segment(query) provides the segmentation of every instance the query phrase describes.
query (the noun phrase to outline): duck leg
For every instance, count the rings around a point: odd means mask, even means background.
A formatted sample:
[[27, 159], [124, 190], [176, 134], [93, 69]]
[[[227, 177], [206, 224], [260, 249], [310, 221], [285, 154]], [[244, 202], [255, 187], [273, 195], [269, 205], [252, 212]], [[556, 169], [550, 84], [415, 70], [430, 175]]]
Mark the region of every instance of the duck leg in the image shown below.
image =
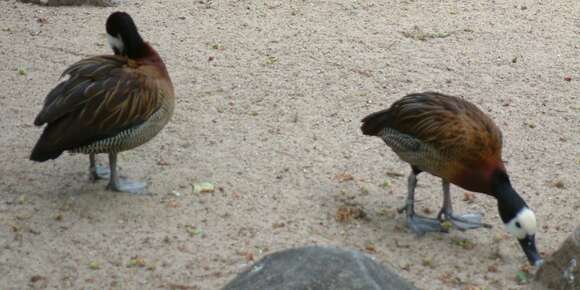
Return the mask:
[[453, 213], [452, 203], [450, 193], [450, 184], [447, 180], [442, 180], [442, 184], [444, 196], [443, 206], [439, 213], [437, 217], [441, 222], [446, 220], [452, 223], [454, 227], [462, 231], [479, 228], [482, 227], [491, 228], [491, 225], [487, 224], [481, 222], [482, 218], [481, 214], [474, 213], [470, 213], [459, 215]]
[[89, 153], [90, 165], [89, 171], [90, 175], [90, 180], [94, 182], [95, 182], [100, 179], [109, 179], [110, 177], [110, 170], [104, 166], [100, 165], [96, 163], [96, 154], [92, 153], [90, 155]]
[[121, 179], [118, 174], [117, 167], [117, 153], [109, 153], [109, 163], [111, 175], [109, 185], [108, 183], [107, 189], [115, 191], [132, 193], [136, 194], [144, 192], [145, 188], [145, 183], [141, 182], [132, 181]]
[[418, 235], [420, 236], [428, 232], [440, 232], [444, 230], [440, 223], [438, 219], [427, 218], [416, 214], [414, 208], [414, 200], [415, 190], [417, 183], [417, 176], [421, 171], [414, 167], [408, 178], [408, 193], [406, 201], [405, 206], [399, 209], [399, 213], [406, 212], [407, 216], [407, 223], [409, 228]]

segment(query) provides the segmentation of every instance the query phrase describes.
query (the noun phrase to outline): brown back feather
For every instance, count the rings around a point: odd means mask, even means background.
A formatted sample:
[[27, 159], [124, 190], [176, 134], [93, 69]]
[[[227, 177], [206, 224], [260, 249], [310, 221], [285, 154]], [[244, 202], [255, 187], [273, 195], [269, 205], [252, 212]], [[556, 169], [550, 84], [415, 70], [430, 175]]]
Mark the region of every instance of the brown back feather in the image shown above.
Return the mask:
[[126, 58], [118, 56], [98, 56], [78, 61], [62, 73], [71, 77], [67, 80], [60, 84], [49, 93], [45, 100], [44, 107], [35, 119], [35, 125], [48, 124], [33, 151], [31, 159], [43, 159], [43, 155], [49, 158], [64, 151], [87, 145], [100, 139], [111, 137], [129, 128], [142, 124], [156, 111], [161, 107], [164, 98], [173, 98], [173, 88], [169, 79], [161, 77], [154, 73], [156, 68], [140, 64]]
[[[489, 117], [473, 104], [461, 98], [432, 92], [408, 95], [397, 101], [388, 109], [382, 112], [385, 121], [379, 126], [375, 123], [373, 127], [391, 128], [405, 134], [412, 136], [433, 147], [443, 155], [452, 160], [456, 160], [467, 166], [474, 165], [478, 162], [491, 159], [501, 162], [502, 135], [500, 130]], [[373, 119], [380, 119], [376, 115]]]

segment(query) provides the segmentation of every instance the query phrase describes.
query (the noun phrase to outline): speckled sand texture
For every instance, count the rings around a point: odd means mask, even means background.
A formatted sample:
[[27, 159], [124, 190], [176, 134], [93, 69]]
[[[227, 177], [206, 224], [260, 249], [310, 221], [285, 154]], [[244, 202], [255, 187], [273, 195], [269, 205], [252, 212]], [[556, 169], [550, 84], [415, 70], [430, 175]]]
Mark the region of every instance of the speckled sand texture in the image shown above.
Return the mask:
[[[116, 8], [76, 7], [44, 7], [7, 0], [0, 2], [0, 268], [0, 288], [99, 289], [218, 289], [253, 261], [273, 251], [301, 245], [326, 244], [367, 251], [422, 289], [526, 289], [515, 281], [516, 272], [527, 263], [516, 241], [506, 235], [493, 199], [477, 194], [472, 202], [464, 201], [464, 190], [452, 187], [456, 210], [485, 212], [485, 221], [494, 224], [494, 229], [428, 235], [418, 240], [405, 227], [404, 217], [395, 212], [405, 199], [407, 167], [377, 138], [363, 137], [359, 129], [361, 117], [384, 108], [407, 93], [430, 90], [465, 96], [492, 116], [504, 132], [504, 155], [514, 186], [536, 212], [539, 221], [538, 248], [546, 254], [555, 250], [580, 221], [580, 2], [576, 0], [416, 1], [237, 1], [181, 0], [129, 1]], [[103, 191], [107, 182], [88, 183], [88, 157], [64, 155], [55, 161], [39, 164], [28, 161], [29, 152], [42, 130], [31, 125], [45, 97], [66, 67], [86, 56], [110, 52], [104, 34], [105, 19], [115, 9], [131, 12], [143, 35], [166, 60], [178, 98], [174, 119], [154, 141], [119, 157], [123, 174], [148, 181], [150, 196], [136, 196]], [[442, 201], [440, 181], [422, 174], [417, 193], [419, 212], [435, 215]], [[214, 193], [192, 193], [192, 183], [207, 181], [216, 185]], [[337, 216], [349, 218], [347, 206], [364, 210], [366, 218], [337, 222]]]

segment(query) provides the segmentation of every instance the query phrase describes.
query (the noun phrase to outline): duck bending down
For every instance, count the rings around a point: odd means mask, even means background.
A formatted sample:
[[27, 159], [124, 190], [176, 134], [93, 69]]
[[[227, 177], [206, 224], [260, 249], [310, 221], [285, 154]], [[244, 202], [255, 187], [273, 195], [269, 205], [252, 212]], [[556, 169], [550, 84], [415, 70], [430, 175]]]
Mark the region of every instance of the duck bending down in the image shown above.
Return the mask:
[[[146, 42], [142, 39], [131, 16], [123, 12], [114, 12], [108, 18], [106, 24], [107, 37], [114, 54], [97, 56], [84, 59], [67, 68], [62, 75], [63, 81], [50, 91], [44, 102], [44, 106], [34, 121], [35, 126], [46, 125], [30, 156], [31, 160], [41, 162], [57, 158], [65, 151], [88, 154], [90, 162], [90, 175], [93, 180], [109, 177], [108, 190], [140, 193], [144, 191], [146, 184], [120, 179], [117, 169], [117, 153], [138, 147], [155, 137], [168, 122], [173, 114], [175, 101], [173, 86], [163, 61], [157, 52]], [[95, 154], [107, 153], [109, 157], [109, 170], [96, 165]]]
[[[453, 211], [450, 194], [450, 182], [467, 190], [487, 194], [496, 198], [500, 217], [507, 228], [508, 232], [517, 238], [530, 263], [536, 265], [541, 264], [541, 258], [536, 248], [535, 239], [537, 228], [535, 214], [513, 187], [501, 157], [502, 145], [502, 133], [492, 120], [473, 104], [461, 98], [433, 92], [427, 92], [408, 95], [393, 103], [390, 108], [365, 116], [361, 129], [363, 134], [380, 137], [402, 160], [410, 164], [412, 169], [408, 179], [408, 191], [406, 203], [401, 211], [406, 211], [407, 223], [411, 230], [420, 235], [426, 232], [445, 231], [440, 222], [446, 220], [462, 231], [488, 225], [481, 223], [481, 216], [477, 214], [458, 215]], [[436, 219], [425, 218], [415, 213], [414, 206], [417, 175], [422, 172], [427, 172], [442, 179], [443, 205]]]

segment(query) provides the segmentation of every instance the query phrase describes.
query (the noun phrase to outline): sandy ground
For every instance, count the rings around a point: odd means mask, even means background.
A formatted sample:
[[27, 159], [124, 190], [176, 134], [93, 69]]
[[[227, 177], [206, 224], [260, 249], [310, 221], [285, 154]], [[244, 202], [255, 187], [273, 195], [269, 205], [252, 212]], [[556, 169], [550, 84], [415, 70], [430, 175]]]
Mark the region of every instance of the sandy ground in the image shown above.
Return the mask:
[[[218, 289], [251, 262], [272, 251], [305, 244], [328, 244], [367, 251], [424, 289], [525, 289], [516, 282], [516, 272], [527, 263], [515, 240], [508, 237], [498, 216], [494, 200], [478, 194], [472, 202], [464, 201], [464, 190], [453, 187], [456, 211], [480, 211], [495, 228], [461, 233], [431, 234], [417, 240], [405, 227], [404, 218], [394, 211], [404, 201], [408, 168], [377, 138], [363, 137], [359, 131], [360, 119], [368, 113], [384, 108], [407, 93], [430, 90], [465, 96], [492, 116], [505, 134], [504, 156], [515, 187], [536, 211], [540, 226], [537, 245], [544, 254], [554, 251], [579, 221], [580, 189], [580, 2], [575, 0], [507, 1], [416, 1], [190, 1], [133, 1], [116, 8], [48, 8], [0, 0], [0, 177], [0, 289], [52, 288], [71, 289]], [[122, 171], [131, 178], [148, 180], [150, 195], [138, 196], [104, 191], [105, 182], [88, 183], [88, 157], [66, 154], [57, 160], [40, 164], [28, 161], [28, 155], [41, 130], [31, 125], [46, 95], [66, 67], [84, 56], [109, 52], [104, 36], [104, 21], [110, 12], [119, 9], [132, 13], [144, 37], [156, 47], [168, 65], [178, 98], [175, 116], [161, 135], [146, 145], [120, 156]], [[441, 203], [440, 181], [427, 175], [419, 178], [418, 198], [421, 211], [435, 215]], [[347, 206], [362, 207], [368, 218], [338, 222], [336, 211]], [[215, 183], [215, 193], [192, 193], [192, 184], [203, 181]]]

